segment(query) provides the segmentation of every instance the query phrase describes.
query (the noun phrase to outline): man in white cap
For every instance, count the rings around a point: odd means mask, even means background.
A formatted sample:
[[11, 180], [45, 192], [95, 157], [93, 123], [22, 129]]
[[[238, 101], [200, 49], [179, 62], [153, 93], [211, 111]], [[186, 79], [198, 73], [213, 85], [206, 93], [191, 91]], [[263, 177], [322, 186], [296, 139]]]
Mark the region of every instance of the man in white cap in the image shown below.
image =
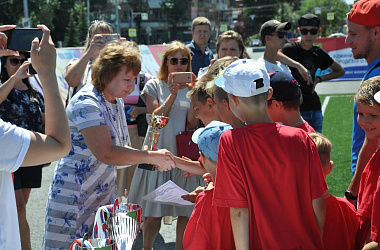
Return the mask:
[[315, 144], [305, 131], [300, 129], [282, 125], [272, 122], [267, 112], [267, 101], [272, 95], [269, 76], [264, 66], [255, 60], [238, 60], [230, 65], [224, 72], [222, 77], [218, 78], [215, 84], [227, 91], [231, 109], [234, 114], [247, 125], [243, 127], [226, 131], [221, 135], [218, 152], [217, 170], [213, 200], [213, 205], [229, 208], [236, 249], [323, 249], [321, 237], [323, 230], [325, 214], [325, 203], [323, 195], [327, 189]]
[[[380, 1], [376, 0], [362, 0], [355, 3], [352, 9], [347, 15], [348, 34], [346, 40], [346, 44], [350, 46], [352, 50], [353, 56], [356, 59], [365, 58], [368, 64], [367, 71], [362, 80], [362, 82], [372, 77], [380, 75]], [[361, 175], [367, 163], [377, 148], [377, 139], [366, 139], [364, 130], [360, 127], [357, 121], [358, 116], [356, 102], [354, 102], [353, 128], [352, 135], [351, 160], [351, 168], [354, 176], [350, 184], [345, 193], [345, 197], [355, 205], [359, 190]]]

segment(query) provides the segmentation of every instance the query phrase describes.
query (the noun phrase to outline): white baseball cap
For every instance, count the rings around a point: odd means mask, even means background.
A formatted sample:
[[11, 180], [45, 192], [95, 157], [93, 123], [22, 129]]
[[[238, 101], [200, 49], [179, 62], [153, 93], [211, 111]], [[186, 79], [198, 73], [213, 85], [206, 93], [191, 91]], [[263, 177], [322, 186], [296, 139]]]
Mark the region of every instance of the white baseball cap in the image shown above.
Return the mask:
[[[229, 65], [224, 72], [222, 76], [215, 80], [215, 85], [225, 90], [226, 92], [239, 97], [249, 97], [257, 95], [268, 91], [270, 84], [270, 79], [264, 64], [260, 63], [256, 60], [252, 59], [240, 59]], [[263, 86], [257, 86], [257, 79], [263, 79]]]
[[374, 98], [377, 103], [380, 104], [380, 91], [378, 91], [378, 92], [374, 94]]

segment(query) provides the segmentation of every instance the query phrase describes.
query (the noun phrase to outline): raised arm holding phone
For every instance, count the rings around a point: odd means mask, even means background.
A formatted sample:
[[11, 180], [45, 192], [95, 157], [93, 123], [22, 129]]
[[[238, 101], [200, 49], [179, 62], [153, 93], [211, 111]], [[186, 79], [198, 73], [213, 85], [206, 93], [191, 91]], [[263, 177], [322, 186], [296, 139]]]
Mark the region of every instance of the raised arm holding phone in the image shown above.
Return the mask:
[[[54, 161], [68, 153], [70, 149], [70, 140], [69, 127], [63, 105], [60, 98], [55, 70], [56, 64], [56, 51], [50, 36], [50, 30], [44, 25], [36, 26], [44, 32], [41, 41], [35, 39], [32, 44], [30, 53], [33, 65], [38, 72], [45, 95], [46, 110], [45, 129], [45, 134], [23, 129], [0, 120], [0, 146], [2, 149], [0, 152], [0, 184], [0, 205], [3, 209], [3, 213], [7, 215], [0, 222], [0, 249], [21, 249], [20, 239], [15, 198], [11, 173], [15, 171], [21, 166], [29, 166], [41, 164]], [[7, 38], [4, 33], [0, 33], [0, 56], [15, 56], [20, 54], [15, 51], [8, 50], [6, 46], [7, 42]], [[14, 28], [16, 27], [13, 25], [0, 26], [0, 32]]]

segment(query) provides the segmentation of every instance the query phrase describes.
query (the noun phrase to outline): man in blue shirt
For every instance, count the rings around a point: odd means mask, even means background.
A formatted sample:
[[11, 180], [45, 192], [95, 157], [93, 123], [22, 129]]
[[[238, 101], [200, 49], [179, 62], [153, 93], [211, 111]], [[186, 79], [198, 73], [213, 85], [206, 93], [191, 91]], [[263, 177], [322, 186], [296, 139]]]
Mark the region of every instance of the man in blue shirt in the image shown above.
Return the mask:
[[205, 17], [198, 17], [193, 20], [192, 25], [192, 32], [193, 40], [187, 46], [190, 50], [192, 59], [191, 64], [192, 68], [192, 72], [197, 76], [200, 68], [207, 67], [210, 63], [213, 58], [213, 54], [211, 50], [206, 46], [210, 38], [210, 32], [211, 24], [209, 20]]
[[[351, 47], [354, 59], [365, 58], [368, 64], [367, 71], [362, 80], [362, 82], [372, 77], [380, 75], [380, 19], [378, 18], [380, 15], [380, 2], [377, 0], [360, 0], [354, 4], [352, 10], [347, 15], [348, 35], [345, 42]], [[356, 103], [354, 103], [353, 129], [352, 138], [351, 160], [352, 164], [352, 171], [354, 175], [350, 185], [346, 191], [345, 196], [349, 200], [354, 204], [356, 203], [360, 183], [361, 175], [367, 163], [377, 148], [377, 140], [371, 140], [365, 137], [365, 131], [359, 127], [357, 120], [357, 112]]]

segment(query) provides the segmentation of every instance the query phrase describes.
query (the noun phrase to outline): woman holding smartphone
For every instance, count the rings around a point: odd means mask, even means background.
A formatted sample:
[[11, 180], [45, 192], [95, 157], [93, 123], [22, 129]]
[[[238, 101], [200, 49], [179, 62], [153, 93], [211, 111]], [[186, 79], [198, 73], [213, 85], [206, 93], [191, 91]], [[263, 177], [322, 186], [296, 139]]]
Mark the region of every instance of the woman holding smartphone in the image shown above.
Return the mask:
[[[160, 136], [157, 148], [168, 148], [175, 156], [177, 152], [176, 143], [176, 135], [180, 132], [185, 130], [186, 123], [189, 129], [195, 128], [198, 122], [194, 114], [194, 110], [190, 108], [190, 100], [186, 97], [187, 91], [191, 88], [190, 84], [182, 83], [179, 84], [173, 81], [174, 76], [173, 72], [191, 72], [191, 58], [189, 49], [182, 43], [178, 41], [174, 41], [169, 44], [164, 53], [157, 79], [152, 79], [147, 82], [141, 94], [142, 98], [144, 99], [149, 113], [169, 117], [168, 124], [163, 128], [159, 130]], [[188, 178], [183, 177], [180, 169], [173, 169], [170, 171], [160, 172], [137, 168], [132, 180], [130, 193], [128, 198], [130, 202], [142, 205], [142, 212], [145, 219], [143, 230], [143, 249], [152, 249], [155, 240], [161, 226], [161, 220], [163, 216], [178, 216], [176, 235], [176, 249], [182, 249], [182, 240], [184, 231], [193, 208], [192, 206], [182, 207], [149, 202], [140, 198], [166, 182], [171, 180], [184, 189], [190, 192], [203, 183], [202, 177], [196, 176]], [[194, 74], [192, 80], [196, 80]]]
[[[88, 34], [85, 46], [85, 51], [81, 58], [73, 58], [68, 64], [63, 72], [63, 76], [69, 86], [74, 88], [73, 95], [79, 91], [84, 85], [91, 82], [91, 77], [92, 65], [93, 61], [97, 58], [101, 49], [106, 45], [106, 41], [102, 38], [102, 34], [110, 35], [113, 31], [112, 27], [107, 22], [102, 21], [93, 21], [91, 25], [88, 30]], [[68, 103], [68, 100], [66, 100], [66, 107]]]
[[[31, 75], [27, 73], [29, 63], [26, 59], [30, 57], [30, 52], [19, 52], [19, 56], [3, 56], [1, 59], [1, 73], [0, 100], [0, 118], [15, 125], [34, 132], [44, 132], [44, 100], [42, 94], [32, 87], [28, 79]], [[26, 206], [32, 188], [40, 188], [42, 176], [42, 165], [25, 168], [19, 168], [14, 174], [14, 186], [17, 208], [22, 248], [25, 249], [31, 249], [30, 236], [30, 231], [26, 216]]]

